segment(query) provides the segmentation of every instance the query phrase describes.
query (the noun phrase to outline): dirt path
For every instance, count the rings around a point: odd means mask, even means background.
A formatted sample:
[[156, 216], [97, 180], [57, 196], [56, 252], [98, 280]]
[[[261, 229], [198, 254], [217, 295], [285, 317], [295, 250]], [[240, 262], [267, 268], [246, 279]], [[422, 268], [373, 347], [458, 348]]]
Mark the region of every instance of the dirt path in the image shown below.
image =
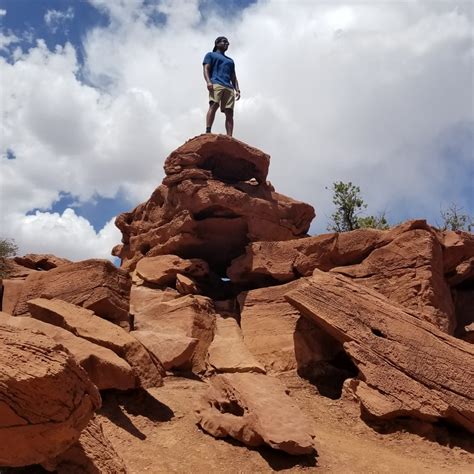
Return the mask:
[[[200, 381], [174, 377], [166, 377], [164, 386], [139, 395], [105, 394], [101, 417], [105, 432], [126, 463], [131, 473], [185, 473], [261, 473], [276, 472], [370, 473], [470, 473], [474, 464], [473, 442], [466, 439], [465, 435], [456, 436], [440, 429], [437, 434], [439, 443], [404, 430], [383, 434], [376, 431], [360, 420], [358, 405], [348, 399], [332, 400], [319, 396], [315, 388], [291, 372], [280, 377], [290, 390], [290, 394], [315, 422], [316, 442], [319, 456], [317, 460], [313, 458], [295, 458], [267, 448], [251, 450], [233, 441], [215, 439], [201, 431], [195, 424], [193, 409], [199, 398], [206, 391], [207, 385]], [[445, 446], [439, 442], [457, 444], [463, 446]]]

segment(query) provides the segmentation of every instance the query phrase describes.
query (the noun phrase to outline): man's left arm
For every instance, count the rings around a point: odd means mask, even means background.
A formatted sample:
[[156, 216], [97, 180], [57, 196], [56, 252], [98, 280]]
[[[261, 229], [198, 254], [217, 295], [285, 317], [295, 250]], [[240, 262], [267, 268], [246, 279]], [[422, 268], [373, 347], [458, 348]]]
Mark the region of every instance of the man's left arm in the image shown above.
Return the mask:
[[240, 98], [240, 90], [236, 74], [234, 69], [234, 71], [232, 74], [232, 83], [234, 87], [236, 94], [236, 100], [239, 100]]

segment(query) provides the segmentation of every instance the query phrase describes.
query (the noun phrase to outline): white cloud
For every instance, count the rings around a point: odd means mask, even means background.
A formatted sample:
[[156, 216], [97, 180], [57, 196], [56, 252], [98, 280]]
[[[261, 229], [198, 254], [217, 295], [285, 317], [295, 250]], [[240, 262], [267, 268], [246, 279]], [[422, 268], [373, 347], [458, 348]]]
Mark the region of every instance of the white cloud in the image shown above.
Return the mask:
[[57, 10], [52, 9], [48, 10], [44, 16], [44, 20], [46, 24], [51, 30], [54, 34], [56, 32], [60, 25], [66, 23], [64, 22], [71, 21], [74, 17], [74, 10], [71, 6], [68, 9], [63, 11]]
[[15, 232], [15, 240], [19, 247], [19, 253], [50, 253], [53, 248], [56, 255], [74, 260], [80, 260], [90, 258], [108, 258], [112, 260], [110, 253], [113, 246], [120, 242], [121, 234], [115, 226], [113, 219], [105, 225], [101, 231], [97, 233], [86, 219], [76, 215], [73, 209], [68, 208], [62, 214], [37, 211], [34, 215], [19, 216], [13, 228]]
[[0, 51], [5, 51], [7, 50], [9, 45], [12, 44], [17, 43], [20, 39], [15, 35], [11, 33], [3, 34], [5, 33], [0, 32]]
[[5, 16], [7, 12], [5, 9], [0, 9], [0, 16]]
[[[474, 214], [465, 179], [473, 172], [472, 142], [468, 142], [473, 123], [473, 15], [463, 2], [307, 2], [268, 0], [252, 5], [240, 15], [222, 17], [210, 8], [202, 16], [197, 0], [159, 2], [89, 0], [112, 17], [109, 25], [90, 31], [84, 43], [86, 83], [78, 80], [79, 66], [71, 44], [50, 52], [41, 40], [31, 51], [18, 53], [14, 65], [0, 59], [2, 129], [0, 135], [1, 151], [14, 150], [16, 160], [0, 159], [0, 189], [3, 210], [0, 222], [2, 233], [21, 240], [25, 252], [34, 248], [30, 230], [58, 221], [61, 238], [43, 241], [52, 247], [47, 252], [77, 255], [77, 239], [66, 236], [64, 222], [81, 229], [83, 252], [104, 248], [107, 240], [86, 226], [81, 217], [44, 212], [34, 221], [25, 212], [35, 208], [49, 210], [61, 191], [68, 192], [85, 201], [97, 193], [111, 198], [122, 188], [135, 203], [146, 199], [163, 178], [162, 163], [170, 151], [204, 129], [207, 95], [200, 62], [218, 34], [226, 34], [230, 39], [229, 55], [235, 59], [243, 96], [236, 109], [236, 137], [273, 155], [269, 177], [278, 191], [314, 204], [318, 214], [313, 231], [323, 231], [332, 206], [326, 186], [337, 180], [352, 181], [360, 186], [372, 212], [385, 209], [393, 219], [437, 216], [440, 204], [454, 201]], [[223, 133], [223, 116], [217, 116], [214, 131]], [[151, 20], [166, 14], [165, 24]]]

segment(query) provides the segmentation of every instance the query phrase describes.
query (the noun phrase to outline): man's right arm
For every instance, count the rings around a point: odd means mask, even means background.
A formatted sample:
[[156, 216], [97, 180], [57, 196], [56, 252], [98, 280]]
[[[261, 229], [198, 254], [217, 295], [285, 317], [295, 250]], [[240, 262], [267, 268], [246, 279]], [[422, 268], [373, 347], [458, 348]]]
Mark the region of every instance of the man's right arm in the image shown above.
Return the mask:
[[203, 74], [207, 85], [207, 89], [211, 92], [213, 91], [213, 87], [212, 83], [210, 79], [211, 71], [211, 65], [209, 64], [203, 64]]

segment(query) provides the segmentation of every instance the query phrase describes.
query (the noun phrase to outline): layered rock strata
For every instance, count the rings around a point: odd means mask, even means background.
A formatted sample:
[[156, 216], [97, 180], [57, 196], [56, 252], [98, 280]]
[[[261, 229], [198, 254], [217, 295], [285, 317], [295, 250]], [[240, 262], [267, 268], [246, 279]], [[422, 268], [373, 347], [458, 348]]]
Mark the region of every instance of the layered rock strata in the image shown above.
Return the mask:
[[83, 428], [88, 424], [94, 412], [101, 404], [101, 399], [98, 391], [85, 372], [62, 346], [50, 338], [36, 331], [21, 329], [0, 323], [0, 412], [0, 466], [25, 466], [43, 462], [54, 457], [70, 447], [78, 439]]
[[[140, 259], [160, 255], [173, 254], [185, 258], [201, 258], [208, 262], [212, 269], [222, 275], [233, 258], [240, 256], [249, 242], [264, 240], [287, 240], [305, 236], [315, 212], [311, 206], [276, 193], [271, 185], [265, 182], [268, 170], [269, 157], [260, 151], [236, 140], [224, 136], [206, 134], [192, 139], [172, 153], [165, 162], [165, 178], [162, 185], [156, 189], [148, 201], [140, 205], [131, 212], [119, 215], [115, 223], [121, 231], [123, 244], [114, 248], [113, 254], [121, 258], [123, 269], [133, 270]], [[261, 184], [257, 185], [244, 182], [253, 178]]]
[[407, 222], [387, 231], [364, 229], [339, 234], [335, 233], [282, 242], [257, 242], [247, 246], [245, 254], [233, 261], [227, 272], [233, 283], [261, 286], [292, 281], [304, 276], [310, 276], [314, 269], [338, 272], [350, 277], [367, 287], [375, 289], [393, 301], [417, 312], [420, 317], [432, 323], [450, 335], [463, 330], [460, 326], [470, 322], [454, 307], [453, 294], [456, 289], [469, 292], [474, 285], [474, 272], [472, 268], [474, 256], [474, 235], [462, 232], [440, 232], [428, 225], [423, 220]]
[[123, 461], [104, 434], [100, 421], [96, 418], [93, 418], [82, 432], [77, 442], [58, 456], [43, 463], [42, 464], [45, 469], [60, 474], [72, 474], [76, 473], [99, 474], [105, 473], [109, 474], [127, 474], [127, 469]]
[[307, 279], [296, 289], [285, 295], [289, 302], [343, 345], [345, 351], [359, 370], [359, 375], [349, 386], [361, 404], [365, 413], [379, 419], [388, 419], [403, 416], [411, 417], [426, 421], [447, 420], [474, 433], [474, 348], [470, 344], [445, 334], [433, 325], [421, 320], [412, 313], [392, 303], [378, 292], [364, 287], [343, 276], [316, 270], [313, 276]]
[[115, 267], [110, 261], [104, 260], [91, 259], [75, 263], [65, 264], [51, 270], [43, 272], [35, 272], [26, 278], [19, 297], [12, 312], [16, 316], [28, 313], [28, 301], [35, 298], [56, 298], [89, 309], [103, 318], [123, 324], [128, 326], [129, 314], [129, 295], [131, 282], [127, 273]]
[[29, 317], [13, 317], [0, 312], [0, 322], [14, 327], [41, 332], [66, 348], [73, 356], [76, 361], [87, 373], [92, 382], [96, 385], [99, 390], [111, 389], [126, 390], [137, 387], [136, 375], [129, 364], [111, 350], [93, 343], [83, 338], [75, 336], [72, 332], [57, 326]]
[[79, 337], [87, 340], [95, 344], [109, 349], [128, 362], [132, 368], [137, 379], [137, 385], [147, 388], [161, 386], [164, 371], [159, 360], [152, 358], [149, 353], [141, 343], [122, 328], [97, 316], [91, 311], [60, 300], [49, 300], [38, 298], [28, 302], [28, 309], [33, 317], [47, 323], [53, 324], [69, 331]]

